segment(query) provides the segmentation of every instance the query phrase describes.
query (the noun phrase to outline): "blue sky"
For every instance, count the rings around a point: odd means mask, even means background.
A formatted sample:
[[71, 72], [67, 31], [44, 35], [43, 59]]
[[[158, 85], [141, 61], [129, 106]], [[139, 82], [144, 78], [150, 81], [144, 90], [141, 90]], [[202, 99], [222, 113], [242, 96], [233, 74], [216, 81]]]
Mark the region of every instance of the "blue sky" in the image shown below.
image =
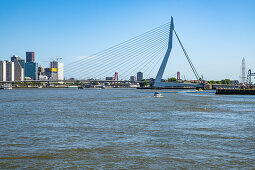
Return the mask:
[[[247, 67], [255, 71], [255, 54], [254, 50], [255, 44], [255, 1], [251, 0], [138, 0], [0, 0], [0, 60], [10, 59], [11, 55], [17, 55], [25, 58], [25, 51], [35, 51], [36, 57], [36, 61], [43, 66], [47, 66], [48, 61], [52, 60], [58, 56], [62, 57], [65, 64], [69, 63], [81, 56], [87, 56], [131, 38], [163, 24], [169, 21], [172, 15], [175, 21], [175, 27], [199, 74], [203, 74], [206, 79], [210, 80], [212, 79], [217, 80], [225, 78], [235, 79], [239, 79], [241, 68], [241, 59], [245, 57]], [[186, 60], [179, 50], [181, 49], [176, 44], [171, 55], [165, 77], [179, 71], [187, 78], [194, 79]]]

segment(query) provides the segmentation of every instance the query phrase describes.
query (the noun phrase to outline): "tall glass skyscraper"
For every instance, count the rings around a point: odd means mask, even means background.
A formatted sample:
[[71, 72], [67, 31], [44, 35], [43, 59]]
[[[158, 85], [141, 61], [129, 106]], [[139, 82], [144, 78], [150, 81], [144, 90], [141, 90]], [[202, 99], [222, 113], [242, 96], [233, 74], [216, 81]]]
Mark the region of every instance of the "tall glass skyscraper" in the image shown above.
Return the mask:
[[142, 72], [138, 72], [137, 75], [137, 81], [141, 81], [142, 78], [143, 80], [143, 73]]
[[26, 61], [27, 63], [32, 62], [36, 61], [35, 60], [35, 57], [34, 52], [26, 52]]
[[25, 77], [29, 77], [34, 80], [38, 80], [38, 63], [33, 62], [35, 61], [35, 57], [34, 52], [26, 52], [26, 56], [25, 71]]
[[38, 80], [38, 63], [32, 62], [29, 62], [25, 63], [25, 77], [29, 77], [35, 80]]

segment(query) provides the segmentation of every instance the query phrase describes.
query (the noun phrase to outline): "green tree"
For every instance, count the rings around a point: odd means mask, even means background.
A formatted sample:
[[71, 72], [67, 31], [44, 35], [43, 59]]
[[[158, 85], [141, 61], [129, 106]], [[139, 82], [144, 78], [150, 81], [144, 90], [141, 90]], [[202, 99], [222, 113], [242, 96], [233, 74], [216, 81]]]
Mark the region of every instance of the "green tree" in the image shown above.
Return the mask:
[[216, 84], [221, 84], [221, 81], [216, 81]]
[[169, 77], [168, 82], [177, 82], [177, 79], [173, 77], [171, 78], [170, 79]]
[[223, 79], [225, 80], [221, 80], [221, 84], [232, 84], [232, 81], [229, 79]]
[[227, 84], [230, 84], [231, 86], [232, 82], [230, 79], [229, 79], [225, 79]]
[[212, 84], [216, 84], [216, 81], [212, 80], [210, 80], [209, 83]]
[[80, 85], [81, 83], [81, 82], [77, 80], [75, 83], [75, 85]]
[[222, 80], [221, 79], [221, 84], [227, 84], [226, 81], [226, 79]]
[[141, 88], [142, 87], [149, 85], [148, 81], [146, 79], [142, 79], [140, 80], [144, 82], [139, 83]]
[[96, 85], [100, 84], [96, 81], [92, 83], [94, 84], [92, 85]]

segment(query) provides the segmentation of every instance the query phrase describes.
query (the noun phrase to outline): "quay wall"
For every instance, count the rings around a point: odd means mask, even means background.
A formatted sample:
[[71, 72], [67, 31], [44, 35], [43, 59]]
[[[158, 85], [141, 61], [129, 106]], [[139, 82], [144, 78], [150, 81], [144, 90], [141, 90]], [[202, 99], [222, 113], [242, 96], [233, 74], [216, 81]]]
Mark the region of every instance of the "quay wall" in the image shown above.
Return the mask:
[[231, 95], [255, 95], [255, 89], [216, 89], [216, 94]]

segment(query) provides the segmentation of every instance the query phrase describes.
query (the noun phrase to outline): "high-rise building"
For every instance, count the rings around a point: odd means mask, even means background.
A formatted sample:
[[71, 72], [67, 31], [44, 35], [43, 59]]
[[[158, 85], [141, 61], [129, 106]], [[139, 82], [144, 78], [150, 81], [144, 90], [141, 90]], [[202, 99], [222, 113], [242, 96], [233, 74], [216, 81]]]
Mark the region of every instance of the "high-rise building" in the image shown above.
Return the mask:
[[38, 63], [33, 62], [35, 61], [35, 57], [34, 52], [26, 52], [26, 56], [25, 71], [25, 77], [29, 77], [34, 80], [38, 80]]
[[25, 60], [24, 60], [17, 56], [13, 56], [12, 58], [11, 56], [11, 61], [14, 62], [14, 80], [17, 81], [24, 81], [24, 76], [25, 64]]
[[45, 68], [44, 71], [44, 75], [46, 76], [51, 80], [58, 80], [57, 77], [57, 68]]
[[6, 61], [6, 81], [14, 81], [14, 62], [8, 61]]
[[135, 82], [136, 80], [136, 76], [130, 76], [130, 80], [131, 82]]
[[62, 63], [58, 62], [58, 80], [64, 80], [64, 63]]
[[64, 80], [64, 73], [63, 75], [64, 68], [64, 64], [60, 62], [56, 61], [52, 61], [51, 63], [50, 61], [50, 68], [54, 69], [55, 70], [56, 68], [57, 76], [56, 80]]
[[137, 81], [141, 81], [143, 78], [143, 73], [142, 72], [138, 72], [137, 75]]
[[43, 75], [44, 71], [43, 67], [39, 66], [41, 67], [38, 67], [38, 76], [41, 75]]
[[29, 62], [25, 63], [25, 77], [29, 77], [34, 80], [38, 80], [38, 64], [34, 62]]
[[27, 63], [32, 62], [36, 61], [35, 60], [35, 57], [34, 52], [26, 52], [26, 61]]
[[20, 60], [14, 60], [14, 80], [17, 81], [24, 81], [24, 69], [21, 65], [19, 61]]
[[51, 71], [50, 75], [51, 73], [50, 79], [53, 80], [58, 80], [58, 72], [57, 68], [50, 68], [50, 73]]
[[24, 70], [25, 68], [25, 60], [19, 57], [14, 55], [15, 56], [11, 57], [11, 61], [14, 62], [17, 60], [20, 64], [20, 65]]
[[6, 61], [0, 61], [0, 81], [6, 81]]
[[44, 75], [48, 77], [51, 77], [51, 68], [45, 68], [44, 71]]

